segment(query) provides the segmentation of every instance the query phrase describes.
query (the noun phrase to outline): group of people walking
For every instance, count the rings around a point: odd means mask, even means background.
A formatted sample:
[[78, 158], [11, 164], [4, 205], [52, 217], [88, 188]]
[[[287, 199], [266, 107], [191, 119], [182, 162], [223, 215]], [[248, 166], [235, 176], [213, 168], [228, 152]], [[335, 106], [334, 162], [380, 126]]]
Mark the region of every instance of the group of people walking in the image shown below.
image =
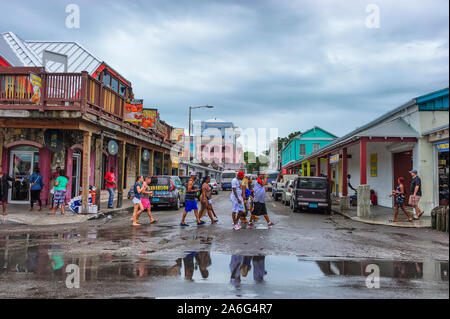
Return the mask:
[[[259, 174], [253, 186], [251, 178], [245, 176], [244, 172], [240, 171], [231, 183], [232, 191], [230, 197], [232, 205], [232, 215], [234, 227], [234, 230], [240, 230], [239, 220], [243, 224], [248, 224], [249, 228], [254, 228], [254, 222], [261, 216], [263, 215], [269, 227], [274, 225], [274, 223], [270, 221], [265, 203], [267, 186], [267, 176], [265, 179], [263, 174]], [[249, 212], [251, 216], [249, 221], [246, 219]]]
[[410, 216], [409, 212], [405, 209], [406, 199], [405, 178], [399, 177], [397, 181], [398, 183], [397, 187], [392, 192], [390, 197], [394, 197], [394, 202], [395, 210], [394, 215], [393, 222], [397, 222], [398, 213], [400, 208], [407, 217], [409, 222], [420, 219], [424, 212], [418, 207], [418, 204], [422, 195], [421, 180], [417, 173], [416, 169], [409, 172], [412, 178], [412, 180], [408, 204], [414, 208], [415, 213], [414, 217]]
[[151, 211], [150, 197], [154, 194], [150, 189], [151, 177], [144, 177], [141, 175], [136, 178], [136, 181], [133, 188], [133, 200], [132, 198], [133, 208], [134, 208], [132, 218], [131, 217], [132, 226], [138, 226], [142, 225], [139, 219], [142, 212], [146, 211], [151, 223], [152, 224], [157, 222], [157, 220], [153, 218]]
[[[188, 212], [193, 210], [195, 214], [197, 225], [201, 225], [206, 224], [202, 219], [207, 213], [211, 221], [211, 224], [214, 224], [218, 222], [217, 216], [212, 206], [212, 189], [210, 185], [210, 176], [204, 177], [201, 183], [200, 188], [195, 188], [195, 182], [197, 178], [197, 172], [192, 172], [189, 180], [187, 184], [186, 194], [185, 199], [185, 207], [180, 225], [180, 226], [184, 227], [189, 226], [185, 221]], [[197, 197], [199, 197], [201, 206], [200, 211], [199, 211], [197, 203]], [[200, 196], [197, 195], [200, 193]]]
[[[8, 192], [11, 187], [9, 182], [13, 182], [28, 183], [28, 187], [30, 192], [30, 212], [34, 211], [34, 205], [37, 201], [39, 205], [39, 211], [42, 211], [43, 207], [41, 196], [41, 192], [44, 187], [43, 177], [40, 172], [39, 168], [35, 168], [32, 175], [27, 178], [14, 178], [3, 172], [1, 165], [0, 168], [0, 200], [2, 203], [2, 215], [7, 217], [6, 207], [7, 209], [8, 196]], [[65, 175], [65, 171], [59, 167], [57, 167], [56, 172], [52, 175], [53, 186], [50, 192], [53, 195], [51, 200], [52, 204], [50, 214], [54, 214], [57, 208], [61, 207], [61, 214], [64, 214], [66, 190], [69, 179]]]

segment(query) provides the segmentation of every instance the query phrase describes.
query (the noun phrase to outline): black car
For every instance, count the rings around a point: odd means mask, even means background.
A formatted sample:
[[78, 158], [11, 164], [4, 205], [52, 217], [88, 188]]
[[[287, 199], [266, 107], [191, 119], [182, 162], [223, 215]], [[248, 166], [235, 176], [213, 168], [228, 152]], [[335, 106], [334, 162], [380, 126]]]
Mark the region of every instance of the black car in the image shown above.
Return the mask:
[[301, 210], [311, 211], [322, 210], [330, 214], [331, 212], [331, 207], [330, 184], [327, 178], [323, 177], [300, 177], [295, 180], [290, 203], [290, 207], [293, 212]]
[[183, 196], [182, 192], [179, 187], [177, 187], [171, 177], [172, 176], [152, 176], [150, 186], [149, 184], [150, 189], [153, 193], [150, 200], [153, 207], [164, 206], [168, 206], [178, 210], [183, 202]]

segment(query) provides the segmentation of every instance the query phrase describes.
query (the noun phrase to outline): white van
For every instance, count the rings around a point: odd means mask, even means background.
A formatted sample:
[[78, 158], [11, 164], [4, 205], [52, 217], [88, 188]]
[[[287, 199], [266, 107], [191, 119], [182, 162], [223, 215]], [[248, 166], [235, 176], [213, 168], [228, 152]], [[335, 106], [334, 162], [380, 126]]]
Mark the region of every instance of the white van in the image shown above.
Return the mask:
[[231, 181], [235, 178], [237, 177], [237, 172], [232, 170], [226, 170], [222, 172], [221, 177], [221, 189], [223, 190], [227, 190], [227, 189], [231, 190]]

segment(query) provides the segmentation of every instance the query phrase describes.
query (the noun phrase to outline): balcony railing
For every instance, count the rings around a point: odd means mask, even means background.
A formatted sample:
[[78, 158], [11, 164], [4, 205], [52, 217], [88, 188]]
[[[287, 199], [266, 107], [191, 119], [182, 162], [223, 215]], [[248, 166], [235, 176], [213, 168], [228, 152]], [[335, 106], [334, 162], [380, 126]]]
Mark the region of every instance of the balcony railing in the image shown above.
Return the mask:
[[[79, 111], [84, 114], [89, 113], [97, 115], [136, 132], [163, 140], [163, 135], [150, 129], [144, 128], [139, 125], [124, 121], [125, 96], [121, 95], [92, 77], [87, 72], [75, 73], [50, 73], [42, 72], [41, 68], [9, 67], [0, 67], [0, 110], [37, 110], [41, 111], [52, 110], [56, 110]], [[41, 95], [39, 99], [32, 102], [34, 92], [31, 82], [30, 72], [38, 75], [41, 79]], [[167, 128], [170, 138], [171, 127], [165, 124]]]

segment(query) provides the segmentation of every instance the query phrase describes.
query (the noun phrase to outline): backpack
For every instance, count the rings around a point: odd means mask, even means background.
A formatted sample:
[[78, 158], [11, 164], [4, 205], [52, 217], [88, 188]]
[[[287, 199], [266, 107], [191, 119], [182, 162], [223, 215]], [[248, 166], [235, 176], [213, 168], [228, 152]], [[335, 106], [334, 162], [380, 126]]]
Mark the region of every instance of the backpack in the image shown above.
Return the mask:
[[135, 195], [135, 185], [131, 186], [128, 192], [127, 197], [129, 199], [133, 199]]

